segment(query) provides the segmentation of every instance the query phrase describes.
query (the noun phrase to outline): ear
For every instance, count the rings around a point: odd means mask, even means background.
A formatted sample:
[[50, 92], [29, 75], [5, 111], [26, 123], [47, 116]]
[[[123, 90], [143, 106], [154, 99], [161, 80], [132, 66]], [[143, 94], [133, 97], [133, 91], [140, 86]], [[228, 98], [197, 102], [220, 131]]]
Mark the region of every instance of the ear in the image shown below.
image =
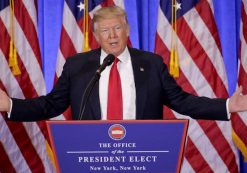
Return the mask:
[[130, 28], [128, 23], [127, 25], [126, 28], [127, 26], [126, 31], [127, 37], [131, 36], [130, 35]]

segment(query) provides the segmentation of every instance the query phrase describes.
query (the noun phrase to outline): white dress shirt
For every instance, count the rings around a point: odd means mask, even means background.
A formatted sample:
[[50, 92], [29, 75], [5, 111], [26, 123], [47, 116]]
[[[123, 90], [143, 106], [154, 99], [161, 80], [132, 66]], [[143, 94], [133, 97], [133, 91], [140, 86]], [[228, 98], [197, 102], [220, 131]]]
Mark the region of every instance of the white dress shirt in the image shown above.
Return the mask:
[[[117, 57], [120, 60], [117, 65], [118, 70], [121, 80], [122, 93], [123, 103], [123, 119], [127, 120], [131, 120], [136, 119], [136, 91], [135, 87], [133, 70], [132, 65], [130, 54], [127, 47], [126, 47], [123, 53]], [[101, 73], [101, 77], [99, 81], [99, 95], [101, 110], [101, 119], [103, 120], [107, 120], [107, 112], [108, 90], [108, 84], [110, 71], [113, 64], [111, 66], [107, 66], [105, 70]], [[100, 63], [102, 64], [104, 59], [107, 55], [103, 49], [101, 49]]]

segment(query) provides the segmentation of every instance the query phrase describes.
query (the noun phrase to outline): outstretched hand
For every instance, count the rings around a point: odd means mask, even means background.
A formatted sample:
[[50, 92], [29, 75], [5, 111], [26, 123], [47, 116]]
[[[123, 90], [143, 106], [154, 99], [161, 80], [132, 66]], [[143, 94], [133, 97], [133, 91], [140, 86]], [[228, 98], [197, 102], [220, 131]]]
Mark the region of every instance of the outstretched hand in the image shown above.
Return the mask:
[[10, 110], [10, 99], [6, 93], [0, 89], [0, 112], [9, 112]]
[[238, 112], [247, 111], [247, 95], [243, 95], [242, 92], [242, 86], [240, 86], [230, 98], [229, 103], [229, 110], [231, 113], [234, 112]]

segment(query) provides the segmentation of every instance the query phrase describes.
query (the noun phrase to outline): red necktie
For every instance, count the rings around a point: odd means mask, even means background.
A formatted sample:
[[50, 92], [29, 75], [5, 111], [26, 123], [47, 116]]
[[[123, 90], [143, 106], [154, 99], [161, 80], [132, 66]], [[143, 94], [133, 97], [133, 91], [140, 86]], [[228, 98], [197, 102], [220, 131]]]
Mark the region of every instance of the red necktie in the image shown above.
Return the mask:
[[123, 107], [122, 94], [121, 81], [119, 73], [117, 67], [117, 63], [119, 62], [119, 58], [115, 58], [113, 65], [110, 71], [109, 81], [108, 90], [108, 95], [107, 114], [107, 119], [110, 120], [122, 120], [123, 112]]

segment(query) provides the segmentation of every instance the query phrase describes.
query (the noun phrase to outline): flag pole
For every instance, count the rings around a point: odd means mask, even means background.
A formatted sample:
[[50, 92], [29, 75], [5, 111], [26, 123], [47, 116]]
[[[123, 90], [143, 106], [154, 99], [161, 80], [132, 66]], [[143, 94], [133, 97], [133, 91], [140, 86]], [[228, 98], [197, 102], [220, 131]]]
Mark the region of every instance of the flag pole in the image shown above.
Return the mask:
[[84, 41], [83, 52], [89, 51], [90, 50], [89, 47], [89, 33], [88, 29], [89, 31], [88, 16], [89, 18], [88, 14], [89, 16], [88, 9], [88, 0], [84, 0], [84, 22], [83, 26], [84, 36]]
[[170, 67], [170, 74], [174, 77], [176, 78], [179, 77], [179, 67], [178, 56], [177, 39], [177, 25], [176, 20], [177, 16], [176, 1], [177, 0], [172, 0], [172, 19], [171, 21], [172, 25], [171, 25], [172, 27], [171, 32], [172, 30], [171, 44], [170, 61], [169, 65]]

